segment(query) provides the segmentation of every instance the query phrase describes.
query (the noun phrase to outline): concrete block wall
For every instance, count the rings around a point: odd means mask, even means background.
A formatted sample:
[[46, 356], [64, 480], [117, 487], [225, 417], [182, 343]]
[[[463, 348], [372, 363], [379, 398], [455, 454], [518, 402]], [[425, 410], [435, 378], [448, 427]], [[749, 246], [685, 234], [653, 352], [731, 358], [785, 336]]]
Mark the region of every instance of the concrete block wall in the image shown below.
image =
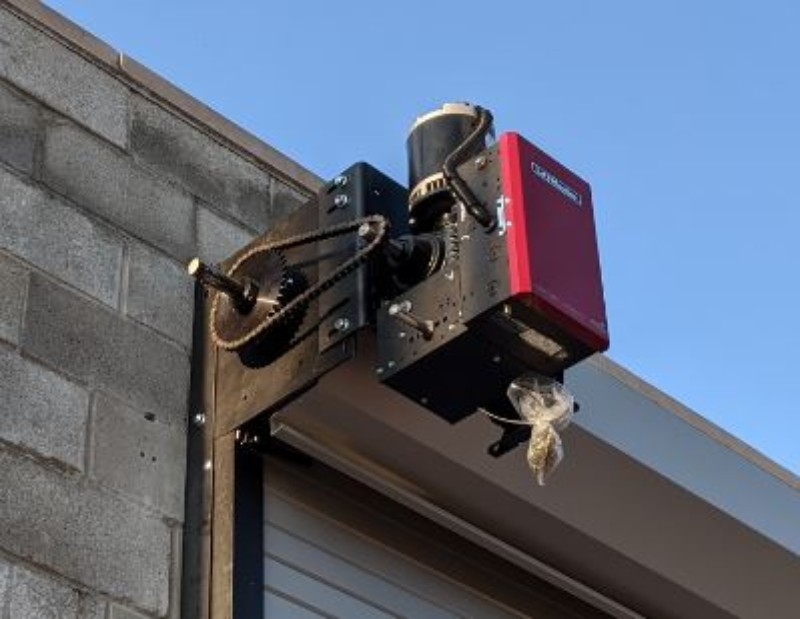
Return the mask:
[[217, 262], [305, 199], [317, 181], [313, 176], [35, 1], [0, 1], [0, 619], [115, 619], [178, 617], [191, 340], [192, 287], [182, 265], [195, 255]]

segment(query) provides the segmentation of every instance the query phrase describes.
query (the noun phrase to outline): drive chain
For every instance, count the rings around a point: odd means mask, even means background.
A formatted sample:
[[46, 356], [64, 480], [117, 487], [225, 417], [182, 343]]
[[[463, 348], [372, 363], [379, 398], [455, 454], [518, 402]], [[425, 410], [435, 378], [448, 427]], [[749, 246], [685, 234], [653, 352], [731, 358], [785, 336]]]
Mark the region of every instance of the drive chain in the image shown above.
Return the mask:
[[323, 241], [360, 230], [363, 225], [369, 225], [373, 235], [366, 244], [323, 280], [311, 286], [267, 318], [243, 337], [232, 341], [221, 340], [214, 327], [217, 308], [216, 297], [212, 307], [212, 336], [217, 346], [227, 350], [236, 350], [250, 343], [263, 334], [315, 300], [326, 291], [360, 267], [380, 245], [387, 233], [389, 226], [388, 220], [383, 215], [372, 215], [327, 228], [299, 234], [276, 241], [254, 246], [237, 259], [226, 273], [233, 278], [240, 265], [259, 253], [271, 251], [279, 252], [289, 250], [310, 243]]

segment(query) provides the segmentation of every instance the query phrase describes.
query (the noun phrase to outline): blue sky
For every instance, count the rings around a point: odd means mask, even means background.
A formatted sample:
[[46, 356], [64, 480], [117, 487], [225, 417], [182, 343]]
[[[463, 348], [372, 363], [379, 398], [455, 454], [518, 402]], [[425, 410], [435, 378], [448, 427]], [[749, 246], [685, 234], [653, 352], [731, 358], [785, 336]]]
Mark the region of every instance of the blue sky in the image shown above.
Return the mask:
[[671, 2], [571, 0], [357, 2], [353, 0], [273, 2], [49, 0], [50, 5], [123, 52], [130, 55], [325, 178], [357, 160], [367, 160], [399, 180], [405, 181], [404, 133], [415, 116], [448, 101], [469, 100], [493, 109], [498, 131], [517, 130], [592, 183], [612, 338], [610, 357], [795, 472], [800, 474], [800, 406], [793, 390], [800, 368], [800, 259], [798, 253], [800, 217], [800, 4], [792, 0]]

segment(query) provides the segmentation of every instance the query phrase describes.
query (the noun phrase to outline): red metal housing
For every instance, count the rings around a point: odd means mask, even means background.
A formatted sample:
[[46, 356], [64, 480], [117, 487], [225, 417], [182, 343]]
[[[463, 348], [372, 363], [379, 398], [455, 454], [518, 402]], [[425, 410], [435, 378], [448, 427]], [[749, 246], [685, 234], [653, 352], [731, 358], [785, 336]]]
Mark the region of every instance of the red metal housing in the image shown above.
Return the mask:
[[605, 351], [609, 345], [609, 340], [590, 186], [582, 179], [516, 133], [505, 133], [499, 140], [503, 209], [507, 239], [511, 297], [537, 311], [594, 351]]

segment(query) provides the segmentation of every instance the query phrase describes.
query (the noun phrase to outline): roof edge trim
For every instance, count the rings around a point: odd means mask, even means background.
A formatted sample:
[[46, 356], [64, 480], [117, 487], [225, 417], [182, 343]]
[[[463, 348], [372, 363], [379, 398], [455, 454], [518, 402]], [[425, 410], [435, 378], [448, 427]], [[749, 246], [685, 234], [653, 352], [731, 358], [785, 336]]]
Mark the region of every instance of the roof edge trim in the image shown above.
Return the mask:
[[607, 356], [599, 354], [589, 358], [587, 362], [611, 377], [649, 399], [663, 409], [672, 413], [717, 443], [722, 445], [737, 455], [796, 490], [800, 490], [800, 478], [756, 449], [641, 378]]

